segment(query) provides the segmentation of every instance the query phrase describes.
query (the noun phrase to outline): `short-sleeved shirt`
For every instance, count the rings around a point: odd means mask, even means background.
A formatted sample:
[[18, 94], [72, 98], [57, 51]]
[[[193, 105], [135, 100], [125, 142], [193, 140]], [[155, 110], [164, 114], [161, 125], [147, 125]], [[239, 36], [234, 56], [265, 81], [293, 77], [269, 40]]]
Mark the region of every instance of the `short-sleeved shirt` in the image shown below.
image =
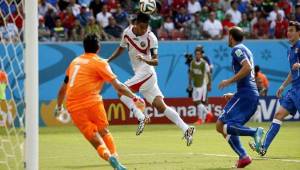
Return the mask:
[[108, 63], [95, 54], [93, 53], [86, 53], [74, 59], [69, 66], [66, 72], [66, 76], [68, 76], [69, 80], [67, 86], [66, 103], [68, 111], [72, 111], [91, 107], [96, 104], [102, 102], [102, 98], [100, 94], [102, 87], [105, 82], [110, 82], [115, 79], [116, 79], [116, 75], [112, 72], [110, 67]]
[[242, 67], [242, 63], [246, 60], [248, 61], [251, 67], [251, 73], [246, 76], [237, 82], [237, 91], [239, 92], [243, 91], [245, 95], [253, 95], [258, 96], [258, 91], [257, 86], [255, 80], [254, 68], [253, 55], [252, 53], [245, 45], [241, 44], [237, 44], [237, 45], [233, 47], [231, 55], [232, 57], [232, 67], [235, 74], [237, 74], [240, 70]]
[[129, 56], [132, 66], [133, 70], [136, 74], [141, 72], [146, 73], [150, 73], [154, 72], [154, 70], [153, 66], [151, 66], [144, 62], [139, 61], [136, 57], [137, 55], [141, 55], [145, 58], [147, 59], [151, 59], [151, 56], [150, 49], [158, 49], [158, 42], [157, 38], [154, 34], [154, 33], [149, 30], [143, 35], [139, 36], [137, 36], [133, 33], [132, 28], [133, 30], [133, 26], [131, 25], [124, 30], [120, 44], [120, 46], [124, 48], [128, 48], [128, 52]]

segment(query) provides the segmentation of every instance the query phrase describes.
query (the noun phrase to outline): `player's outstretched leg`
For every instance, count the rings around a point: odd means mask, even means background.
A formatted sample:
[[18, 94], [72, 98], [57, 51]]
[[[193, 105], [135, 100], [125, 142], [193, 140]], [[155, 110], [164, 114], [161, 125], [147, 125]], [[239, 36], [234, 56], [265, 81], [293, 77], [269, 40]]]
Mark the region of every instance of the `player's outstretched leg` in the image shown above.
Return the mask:
[[90, 142], [96, 149], [100, 157], [105, 160], [109, 162], [112, 167], [117, 170], [126, 170], [126, 167], [125, 167], [121, 164], [117, 158], [117, 154], [115, 145], [113, 139], [111, 135], [108, 131], [108, 129], [104, 128], [106, 129], [102, 129], [98, 131], [100, 132], [96, 132], [94, 137]]
[[289, 115], [289, 112], [285, 109], [282, 107], [280, 107], [278, 112], [276, 113], [271, 125], [267, 133], [263, 142], [262, 146], [260, 147], [257, 146], [256, 143], [250, 143], [249, 146], [250, 146], [252, 150], [256, 151], [259, 155], [264, 156], [266, 153], [268, 149], [274, 138], [275, 138], [279, 131], [282, 123], [282, 121], [285, 117]]
[[120, 99], [127, 107], [135, 116], [138, 120], [138, 127], [136, 131], [136, 135], [140, 135], [143, 131], [146, 123], [149, 121], [149, 117], [148, 116], [143, 114], [141, 110], [137, 108], [132, 99], [126, 96], [122, 95], [121, 97], [120, 95]]
[[183, 139], [184, 138], [186, 140], [187, 146], [190, 146], [192, 143], [193, 137], [194, 131], [195, 133], [195, 128], [192, 126], [189, 127], [181, 118], [177, 112], [173, 109], [165, 104], [162, 97], [160, 96], [156, 96], [152, 104], [160, 113], [164, 113], [165, 116], [175, 124], [183, 131], [184, 135]]

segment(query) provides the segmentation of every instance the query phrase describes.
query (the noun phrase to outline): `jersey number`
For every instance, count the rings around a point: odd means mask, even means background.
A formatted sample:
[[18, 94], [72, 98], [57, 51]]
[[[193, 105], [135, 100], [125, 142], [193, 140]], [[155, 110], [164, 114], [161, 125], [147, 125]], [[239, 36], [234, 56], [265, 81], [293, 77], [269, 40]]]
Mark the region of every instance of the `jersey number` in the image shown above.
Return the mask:
[[71, 77], [70, 86], [71, 87], [73, 87], [76, 75], [77, 75], [80, 68], [80, 65], [75, 65], [74, 67], [74, 71]]

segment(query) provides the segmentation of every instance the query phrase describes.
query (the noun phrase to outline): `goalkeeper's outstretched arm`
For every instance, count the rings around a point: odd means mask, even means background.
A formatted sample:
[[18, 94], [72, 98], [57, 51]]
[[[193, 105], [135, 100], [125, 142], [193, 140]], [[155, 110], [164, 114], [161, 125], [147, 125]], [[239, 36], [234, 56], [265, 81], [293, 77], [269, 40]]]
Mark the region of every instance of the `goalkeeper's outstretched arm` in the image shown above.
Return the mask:
[[66, 76], [63, 83], [60, 88], [57, 96], [57, 109], [60, 110], [61, 110], [66, 93], [67, 85], [67, 84], [69, 80], [69, 78], [70, 77]]

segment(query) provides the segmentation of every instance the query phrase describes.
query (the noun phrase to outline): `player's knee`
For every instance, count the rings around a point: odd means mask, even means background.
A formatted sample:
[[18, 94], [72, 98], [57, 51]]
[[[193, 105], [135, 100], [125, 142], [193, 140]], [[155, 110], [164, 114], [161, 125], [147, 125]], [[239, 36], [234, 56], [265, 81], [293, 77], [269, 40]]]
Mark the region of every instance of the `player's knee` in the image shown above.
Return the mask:
[[280, 108], [276, 114], [275, 113], [274, 119], [276, 119], [282, 121], [283, 121], [284, 118], [289, 115], [289, 112], [285, 109], [282, 107], [280, 107]]
[[218, 121], [217, 120], [216, 127], [216, 131], [222, 134], [223, 134], [223, 123], [222, 123]]
[[108, 134], [109, 132], [110, 131], [106, 128], [104, 128], [97, 131], [99, 132], [99, 133], [101, 137], [102, 137]]
[[167, 107], [163, 100], [160, 96], [159, 96], [155, 98], [152, 104], [157, 110], [158, 112], [163, 113], [165, 112], [163, 111], [165, 111]]

